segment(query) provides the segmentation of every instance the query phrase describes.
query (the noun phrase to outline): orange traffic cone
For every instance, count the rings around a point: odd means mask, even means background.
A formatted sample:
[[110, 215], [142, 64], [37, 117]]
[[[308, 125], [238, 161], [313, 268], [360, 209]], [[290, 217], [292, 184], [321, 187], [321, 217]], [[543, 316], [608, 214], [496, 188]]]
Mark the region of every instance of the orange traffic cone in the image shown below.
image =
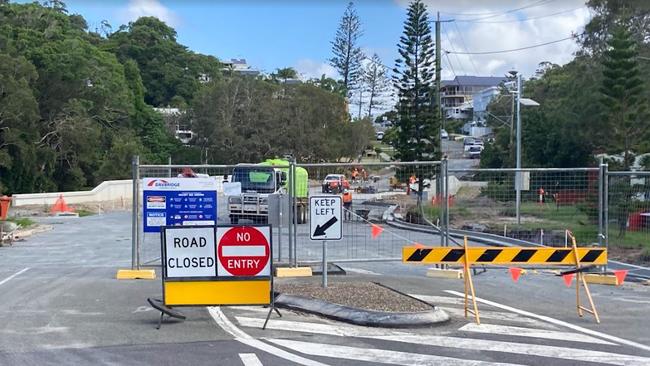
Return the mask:
[[63, 213], [74, 212], [74, 209], [73, 209], [66, 204], [62, 194], [61, 194], [54, 204], [51, 209], [51, 213], [52, 215], [56, 215], [58, 213]]

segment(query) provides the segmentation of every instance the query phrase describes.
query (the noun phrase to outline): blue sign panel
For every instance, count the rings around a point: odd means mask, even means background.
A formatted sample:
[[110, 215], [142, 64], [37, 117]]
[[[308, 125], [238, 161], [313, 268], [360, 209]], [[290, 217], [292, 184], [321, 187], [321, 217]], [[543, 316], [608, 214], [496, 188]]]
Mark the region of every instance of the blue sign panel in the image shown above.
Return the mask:
[[217, 225], [217, 203], [216, 180], [212, 178], [144, 178], [143, 183], [143, 210], [144, 232], [160, 232], [160, 226]]

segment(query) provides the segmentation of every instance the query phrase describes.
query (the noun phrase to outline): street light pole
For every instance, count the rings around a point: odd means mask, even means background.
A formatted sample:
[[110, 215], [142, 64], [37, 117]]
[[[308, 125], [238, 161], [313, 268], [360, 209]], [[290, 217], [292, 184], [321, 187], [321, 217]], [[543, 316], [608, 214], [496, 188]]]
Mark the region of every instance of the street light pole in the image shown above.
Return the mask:
[[521, 194], [522, 178], [523, 178], [520, 170], [521, 168], [521, 99], [521, 73], [517, 73], [517, 91], [516, 114], [517, 123], [516, 130], [516, 176], [515, 180], [516, 190], [516, 211], [517, 223], [519, 226], [521, 221], [520, 214]]

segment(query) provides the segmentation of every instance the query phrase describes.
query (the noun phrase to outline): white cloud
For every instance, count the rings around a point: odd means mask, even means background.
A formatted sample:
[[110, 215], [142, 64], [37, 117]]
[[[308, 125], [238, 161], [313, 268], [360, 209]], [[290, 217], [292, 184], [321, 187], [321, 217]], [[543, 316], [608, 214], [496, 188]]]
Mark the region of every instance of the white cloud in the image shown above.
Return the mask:
[[[496, 0], [425, 0], [432, 18], [439, 10], [443, 19], [457, 19], [455, 23], [443, 23], [442, 48], [447, 51], [466, 52], [475, 52], [509, 50], [561, 39], [581, 32], [591, 17], [584, 0], [543, 0], [527, 2], [516, 2]], [[457, 75], [489, 75], [500, 76], [513, 68], [522, 72], [527, 76], [533, 75], [539, 62], [548, 61], [559, 64], [565, 64], [573, 59], [573, 55], [579, 48], [574, 39], [515, 52], [475, 55], [450, 54], [443, 57], [443, 78], [452, 78], [451, 66]], [[396, 0], [398, 4], [405, 6], [409, 3], [405, 0]], [[511, 11], [522, 7], [526, 9]]]
[[337, 79], [338, 75], [337, 71], [330, 65], [324, 62], [315, 61], [311, 59], [301, 59], [296, 62], [295, 67], [296, 71], [305, 79], [316, 78], [320, 78], [323, 74], [327, 77]]
[[173, 27], [180, 25], [180, 18], [168, 8], [166, 7], [157, 0], [130, 0], [126, 6], [120, 13], [120, 15], [124, 21], [132, 21], [144, 16], [153, 16], [163, 21]]

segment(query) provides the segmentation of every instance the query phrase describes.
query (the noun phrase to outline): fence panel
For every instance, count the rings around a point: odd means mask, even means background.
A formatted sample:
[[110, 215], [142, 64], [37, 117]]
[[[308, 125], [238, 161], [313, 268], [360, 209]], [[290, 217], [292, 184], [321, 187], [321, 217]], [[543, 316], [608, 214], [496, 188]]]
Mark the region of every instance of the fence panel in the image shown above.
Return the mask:
[[633, 262], [639, 259], [650, 262], [650, 172], [608, 172], [607, 177], [608, 182], [607, 189], [608, 214], [607, 227], [609, 248], [614, 256], [628, 259], [628, 254]]
[[[194, 165], [190, 166], [170, 165], [143, 165], [138, 167], [140, 180], [138, 197], [140, 201], [137, 216], [140, 223], [139, 234], [139, 241], [137, 257], [139, 265], [155, 265], [160, 263], [160, 233], [144, 233], [142, 226], [143, 204], [142, 200], [143, 194], [142, 179], [149, 178], [158, 178], [181, 177], [190, 173], [187, 169], [191, 169], [194, 174], [200, 177], [208, 177], [216, 181], [217, 191], [217, 224], [266, 224], [271, 219], [274, 249], [273, 254], [276, 262], [286, 260], [289, 252], [288, 245], [288, 228], [277, 221], [281, 212], [288, 217], [288, 200], [286, 189], [282, 188], [282, 179], [288, 179], [288, 165], [274, 166], [251, 164], [240, 164], [235, 166], [221, 165]], [[225, 183], [240, 182], [242, 192], [227, 196], [224, 191]], [[279, 191], [282, 197], [275, 201], [270, 195]], [[250, 193], [253, 188], [260, 194]], [[281, 199], [285, 199], [285, 205], [280, 204]]]
[[[599, 194], [601, 181], [598, 168], [552, 169], [450, 169], [449, 176], [450, 228], [472, 230], [497, 234], [551, 246], [564, 246], [566, 242], [565, 230], [571, 230], [580, 243], [597, 243], [599, 238]], [[521, 195], [520, 204], [517, 205], [516, 183], [519, 182]]]
[[[440, 197], [436, 198], [437, 181], [441, 178], [440, 162], [420, 162], [416, 163], [389, 163], [309, 164], [298, 164], [298, 168], [306, 169], [308, 176], [307, 183], [297, 180], [297, 191], [308, 191], [308, 196], [321, 195], [342, 195], [346, 190], [352, 194], [352, 202], [344, 207], [344, 221], [342, 225], [342, 240], [328, 242], [328, 259], [339, 261], [363, 261], [397, 259], [401, 258], [401, 249], [404, 245], [416, 243], [440, 245], [440, 236], [388, 225], [386, 223], [395, 219], [399, 222], [406, 221], [416, 223], [424, 223], [420, 210], [417, 205], [419, 196], [427, 217], [436, 224], [440, 224], [442, 208]], [[322, 242], [310, 240], [309, 223], [295, 225], [297, 260], [303, 263], [320, 261], [322, 254]], [[309, 206], [305, 210], [309, 214]]]

